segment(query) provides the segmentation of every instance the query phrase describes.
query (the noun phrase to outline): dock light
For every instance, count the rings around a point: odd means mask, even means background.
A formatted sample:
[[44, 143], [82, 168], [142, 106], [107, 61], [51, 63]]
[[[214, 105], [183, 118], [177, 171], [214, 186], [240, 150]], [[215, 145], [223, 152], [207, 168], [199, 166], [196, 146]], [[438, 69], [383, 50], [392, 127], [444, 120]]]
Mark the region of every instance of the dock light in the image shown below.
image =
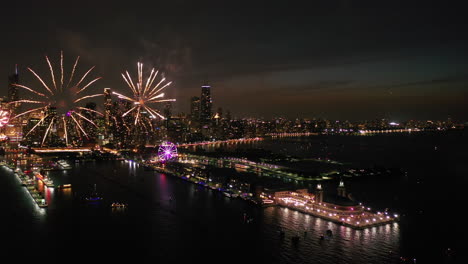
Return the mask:
[[396, 214], [393, 216], [396, 218], [399, 216]]

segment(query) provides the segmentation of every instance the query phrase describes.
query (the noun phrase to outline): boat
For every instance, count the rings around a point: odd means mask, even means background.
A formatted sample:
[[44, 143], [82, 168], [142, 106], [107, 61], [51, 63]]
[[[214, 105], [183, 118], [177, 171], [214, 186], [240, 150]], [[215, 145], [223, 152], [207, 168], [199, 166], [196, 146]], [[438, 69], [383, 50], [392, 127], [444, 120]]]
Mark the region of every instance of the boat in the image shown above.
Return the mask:
[[65, 170], [70, 169], [72, 168], [70, 164], [66, 161], [64, 160], [60, 160], [56, 162], [60, 165], [61, 168]]
[[44, 177], [42, 180], [45, 185], [50, 188], [54, 188], [55, 186], [53, 180], [52, 180], [49, 178]]
[[62, 184], [64, 185], [60, 185], [56, 188], [61, 189], [71, 188], [71, 184]]
[[103, 200], [103, 198], [99, 196], [96, 190], [96, 184], [94, 184], [94, 190], [91, 194], [91, 195], [85, 198], [85, 202], [86, 201], [90, 203], [95, 203], [99, 202]]
[[115, 202], [111, 204], [111, 207], [114, 208], [126, 208], [127, 206], [127, 204]]
[[95, 195], [92, 195], [85, 198], [86, 201], [91, 203], [94, 202], [98, 202], [102, 201], [103, 198]]

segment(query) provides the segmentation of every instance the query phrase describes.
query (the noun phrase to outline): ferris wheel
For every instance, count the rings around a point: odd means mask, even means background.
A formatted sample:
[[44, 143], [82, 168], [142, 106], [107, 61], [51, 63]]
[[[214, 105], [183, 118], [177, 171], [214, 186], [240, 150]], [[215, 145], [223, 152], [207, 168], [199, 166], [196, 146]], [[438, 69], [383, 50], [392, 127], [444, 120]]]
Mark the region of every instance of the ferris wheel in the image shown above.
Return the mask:
[[175, 144], [165, 141], [167, 142], [164, 142], [159, 146], [158, 153], [159, 160], [164, 161], [164, 162], [172, 159], [176, 158], [178, 154], [177, 153], [177, 148]]

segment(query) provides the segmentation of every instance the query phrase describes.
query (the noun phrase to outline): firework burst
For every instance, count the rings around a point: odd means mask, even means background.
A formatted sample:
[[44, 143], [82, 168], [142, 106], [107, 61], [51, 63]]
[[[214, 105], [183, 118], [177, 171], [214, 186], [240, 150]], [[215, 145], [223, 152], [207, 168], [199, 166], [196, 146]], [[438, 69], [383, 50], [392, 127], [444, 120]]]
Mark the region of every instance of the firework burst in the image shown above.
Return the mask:
[[0, 128], [5, 126], [9, 123], [10, 115], [9, 111], [0, 109]]
[[175, 101], [175, 99], [162, 99], [165, 95], [160, 91], [169, 86], [172, 82], [165, 83], [166, 79], [163, 77], [157, 82], [155, 82], [159, 71], [157, 71], [153, 68], [146, 79], [143, 78], [143, 64], [139, 62], [137, 63], [138, 73], [137, 80], [133, 81], [128, 71], [121, 74], [125, 82], [132, 92], [133, 96], [128, 96], [115, 92], [112, 93], [118, 96], [118, 98], [123, 99], [133, 104], [132, 105], [129, 110], [123, 113], [122, 117], [130, 115], [134, 118], [133, 122], [134, 126], [139, 124], [146, 127], [145, 120], [145, 116], [143, 116], [143, 112], [148, 113], [151, 118], [158, 118], [165, 119], [165, 117], [157, 110], [152, 107], [153, 104], [158, 103]]
[[54, 68], [47, 55], [45, 58], [49, 68], [51, 81], [52, 85], [48, 84], [45, 79], [38, 74], [32, 69], [28, 67], [27, 69], [33, 74], [40, 84], [40, 90], [19, 84], [14, 84], [16, 87], [21, 88], [31, 93], [31, 95], [38, 99], [23, 99], [11, 102], [9, 103], [21, 103], [27, 106], [27, 110], [16, 115], [12, 119], [20, 117], [29, 114], [40, 113], [42, 116], [36, 125], [25, 134], [26, 137], [41, 125], [47, 127], [42, 138], [42, 145], [43, 145], [52, 128], [59, 127], [63, 130], [63, 136], [68, 146], [71, 132], [79, 136], [89, 136], [82, 124], [88, 123], [96, 127], [96, 124], [91, 120], [82, 114], [87, 113], [92, 113], [102, 115], [100, 112], [78, 105], [84, 100], [103, 95], [97, 94], [86, 95], [85, 90], [98, 80], [102, 78], [100, 77], [87, 81], [84, 80], [94, 68], [94, 66], [84, 73], [78, 81], [74, 82], [75, 73], [80, 56], [77, 57], [67, 81], [64, 75], [64, 61], [63, 52], [60, 53], [60, 69], [59, 78], [56, 78]]

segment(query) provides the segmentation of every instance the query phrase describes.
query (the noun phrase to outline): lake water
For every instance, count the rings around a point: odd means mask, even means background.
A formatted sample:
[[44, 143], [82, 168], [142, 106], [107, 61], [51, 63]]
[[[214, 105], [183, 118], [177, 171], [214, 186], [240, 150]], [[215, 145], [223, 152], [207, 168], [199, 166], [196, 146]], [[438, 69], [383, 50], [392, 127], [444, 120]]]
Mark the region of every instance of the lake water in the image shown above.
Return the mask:
[[[0, 168], [0, 197], [3, 202], [1, 236], [7, 243], [4, 252], [31, 259], [53, 258], [88, 261], [99, 259], [107, 261], [130, 257], [134, 260], [147, 260], [164, 263], [201, 260], [206, 263], [240, 261], [271, 263], [400, 263], [400, 257], [416, 258], [418, 263], [451, 263], [460, 258], [458, 238], [466, 236], [459, 212], [467, 174], [467, 134], [461, 131], [439, 133], [366, 136], [320, 136], [263, 141], [252, 144], [237, 144], [236, 148], [261, 148], [306, 158], [324, 157], [361, 166], [375, 165], [401, 169], [406, 172], [394, 177], [371, 177], [346, 179], [347, 190], [366, 205], [381, 210], [388, 208], [401, 214], [401, 222], [363, 230], [355, 230], [291, 210], [279, 207], [258, 208], [240, 199], [230, 199], [218, 193], [167, 175], [145, 170], [134, 163], [119, 161], [106, 161], [75, 164], [72, 170], [51, 172], [50, 176], [57, 184], [72, 183], [72, 189], [47, 189], [48, 209], [39, 209], [12, 173], [4, 168]], [[82, 200], [93, 191], [94, 186], [104, 199], [100, 204], [87, 204]], [[111, 202], [124, 202], [128, 204], [127, 210], [110, 209]], [[333, 192], [338, 183], [331, 181], [323, 183], [326, 191]], [[329, 228], [334, 235], [320, 241], [319, 236]], [[302, 238], [297, 245], [292, 243], [291, 237], [297, 234]], [[244, 213], [254, 219], [251, 224], [244, 223]], [[455, 257], [447, 257], [447, 248], [456, 252]], [[278, 232], [282, 228], [286, 233], [285, 239], [281, 239]], [[313, 190], [315, 182], [306, 187]]]

